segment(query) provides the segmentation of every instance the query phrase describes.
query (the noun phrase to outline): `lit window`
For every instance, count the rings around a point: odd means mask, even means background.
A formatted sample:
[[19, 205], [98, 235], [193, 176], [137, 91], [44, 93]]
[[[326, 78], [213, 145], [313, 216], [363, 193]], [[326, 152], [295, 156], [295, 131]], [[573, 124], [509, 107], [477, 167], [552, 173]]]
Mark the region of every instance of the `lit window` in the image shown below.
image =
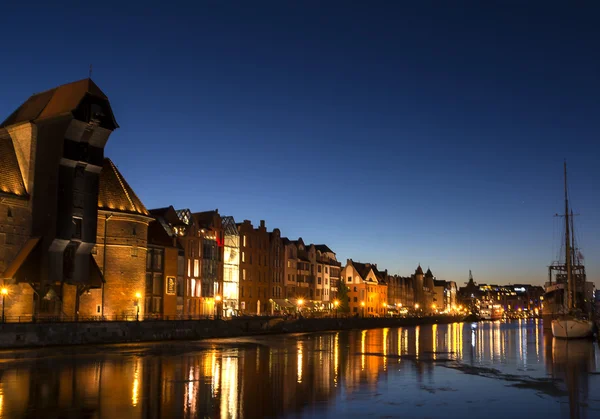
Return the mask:
[[194, 262], [194, 277], [199, 277], [199, 260], [195, 259]]

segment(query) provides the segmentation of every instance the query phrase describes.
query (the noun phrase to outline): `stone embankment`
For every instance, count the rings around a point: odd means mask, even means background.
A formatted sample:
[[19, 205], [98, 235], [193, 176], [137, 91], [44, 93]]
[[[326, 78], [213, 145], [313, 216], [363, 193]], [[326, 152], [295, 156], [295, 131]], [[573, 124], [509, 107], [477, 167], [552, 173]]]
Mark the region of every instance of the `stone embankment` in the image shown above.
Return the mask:
[[9, 323], [0, 325], [0, 349], [93, 344], [144, 342], [180, 340], [190, 340], [270, 334], [293, 333], [408, 326], [437, 323], [450, 323], [463, 320], [462, 318], [447, 316], [436, 316], [434, 317], [406, 318], [309, 318], [289, 319], [261, 317], [236, 318], [228, 320], [195, 320], [96, 322], [34, 323]]

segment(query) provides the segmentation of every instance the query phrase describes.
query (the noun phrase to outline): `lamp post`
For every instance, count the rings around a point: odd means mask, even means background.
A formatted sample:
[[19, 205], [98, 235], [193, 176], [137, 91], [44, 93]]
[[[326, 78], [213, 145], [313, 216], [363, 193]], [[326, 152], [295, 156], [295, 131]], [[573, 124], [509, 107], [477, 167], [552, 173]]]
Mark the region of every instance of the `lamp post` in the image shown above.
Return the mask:
[[216, 315], [216, 319], [220, 318], [219, 317], [219, 305], [222, 299], [220, 295], [216, 295], [215, 298], [215, 303]]
[[387, 307], [387, 303], [385, 302], [383, 302], [382, 305], [384, 309], [384, 317], [387, 317], [386, 309]]
[[298, 313], [301, 314], [301, 308], [304, 302], [303, 299], [299, 299], [297, 302], [298, 306]]
[[8, 293], [8, 289], [4, 287], [1, 289], [2, 299], [2, 323], [5, 323], [5, 300], [6, 296]]
[[417, 312], [419, 309], [419, 304], [417, 303], [414, 305], [415, 309], [415, 314], [419, 315], [418, 314]]
[[338, 308], [338, 307], [340, 303], [338, 300], [334, 300], [335, 314], [335, 318], [337, 318]]
[[135, 296], [136, 296], [136, 302], [137, 310], [136, 317], [136, 321], [139, 321], [140, 306], [141, 294], [140, 292], [137, 292]]
[[365, 318], [365, 302], [363, 301], [361, 302], [362, 310], [362, 317]]

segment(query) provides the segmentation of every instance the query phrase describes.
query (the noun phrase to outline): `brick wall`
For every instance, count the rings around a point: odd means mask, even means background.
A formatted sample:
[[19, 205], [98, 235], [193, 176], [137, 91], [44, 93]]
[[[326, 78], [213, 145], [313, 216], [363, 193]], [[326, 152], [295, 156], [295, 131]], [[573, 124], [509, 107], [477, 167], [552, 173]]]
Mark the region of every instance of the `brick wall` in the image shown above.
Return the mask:
[[[106, 269], [103, 269], [105, 212], [101, 211], [98, 218], [98, 232], [95, 259], [98, 265], [104, 273], [105, 282], [104, 289], [105, 298], [104, 309], [104, 316], [112, 316], [135, 315], [137, 311], [136, 300], [136, 292], [143, 296], [140, 300], [140, 316], [144, 315], [144, 302], [146, 267], [147, 230], [150, 219], [141, 216], [115, 213], [107, 222], [106, 258]], [[80, 300], [80, 314], [86, 316], [97, 315], [96, 308], [101, 302], [101, 290], [93, 290], [83, 295]]]
[[[4, 271], [16, 256], [25, 242], [30, 237], [31, 211], [27, 205], [27, 201], [8, 199], [0, 200], [0, 274]], [[12, 216], [9, 218], [9, 209]]]

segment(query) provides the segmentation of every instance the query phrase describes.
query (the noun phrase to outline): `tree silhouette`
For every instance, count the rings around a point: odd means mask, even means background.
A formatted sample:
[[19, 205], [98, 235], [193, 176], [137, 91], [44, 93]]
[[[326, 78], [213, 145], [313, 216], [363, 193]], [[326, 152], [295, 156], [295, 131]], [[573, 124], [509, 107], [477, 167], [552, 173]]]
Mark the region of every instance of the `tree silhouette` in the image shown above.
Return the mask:
[[350, 311], [349, 302], [349, 298], [348, 294], [349, 290], [348, 288], [343, 281], [343, 279], [339, 279], [341, 280], [338, 280], [338, 300], [340, 301], [339, 310], [340, 312], [345, 313], [349, 313]]

